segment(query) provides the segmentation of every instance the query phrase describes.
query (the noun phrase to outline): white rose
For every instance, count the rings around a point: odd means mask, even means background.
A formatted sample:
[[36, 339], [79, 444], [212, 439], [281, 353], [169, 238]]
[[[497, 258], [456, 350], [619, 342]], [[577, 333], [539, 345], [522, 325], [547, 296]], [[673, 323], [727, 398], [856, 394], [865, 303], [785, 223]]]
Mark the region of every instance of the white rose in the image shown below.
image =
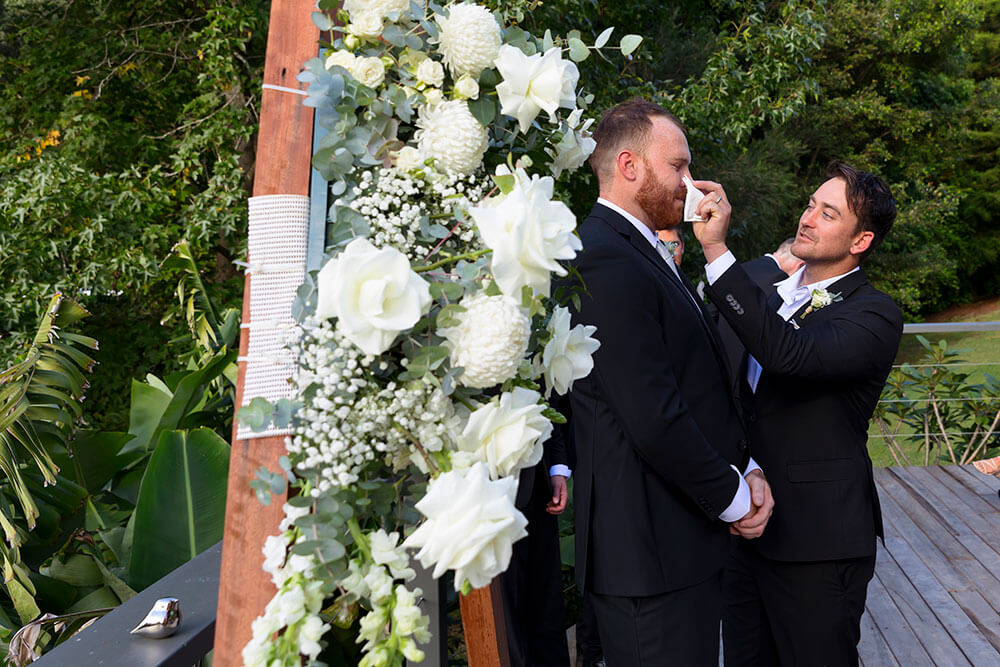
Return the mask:
[[590, 373], [593, 367], [592, 355], [600, 346], [600, 342], [591, 337], [597, 327], [579, 324], [570, 329], [570, 315], [568, 309], [557, 306], [553, 311], [549, 326], [551, 338], [544, 348], [541, 359], [543, 367], [547, 393], [554, 389], [559, 394], [567, 393], [575, 380], [582, 379]]
[[429, 108], [433, 108], [439, 105], [443, 101], [444, 97], [443, 92], [437, 88], [424, 89], [423, 93], [426, 105]]
[[519, 48], [504, 44], [500, 49], [498, 56], [494, 62], [504, 81], [496, 87], [501, 104], [501, 113], [517, 118], [521, 132], [527, 132], [539, 111], [544, 110], [549, 114], [550, 120], [555, 121], [555, 112], [559, 107], [574, 108], [576, 104], [575, 89], [580, 74], [574, 62], [562, 59], [559, 47], [552, 47], [543, 54], [525, 55]]
[[515, 375], [527, 349], [531, 331], [528, 317], [515, 299], [505, 295], [488, 296], [482, 291], [462, 299], [460, 304], [466, 310], [457, 314], [458, 324], [452, 327], [439, 327], [438, 334], [445, 338], [445, 346], [449, 349], [452, 366], [464, 369], [458, 381], [464, 385], [477, 388], [491, 387], [503, 382]]
[[408, 548], [419, 548], [417, 556], [425, 568], [434, 567], [432, 576], [439, 577], [449, 568], [455, 571], [455, 589], [460, 590], [467, 579], [474, 588], [486, 586], [497, 575], [506, 569], [511, 558], [513, 542], [525, 536], [527, 520], [513, 505], [518, 481], [512, 477], [491, 481], [485, 464], [479, 463], [466, 470], [452, 470], [431, 481], [426, 494], [415, 506], [427, 518], [403, 544]]
[[420, 153], [416, 148], [410, 146], [406, 146], [398, 151], [395, 165], [397, 170], [404, 173], [423, 167], [423, 159]]
[[370, 88], [377, 88], [383, 83], [385, 76], [385, 66], [382, 60], [377, 57], [361, 57], [356, 60], [352, 75], [362, 84]]
[[509, 194], [489, 199], [468, 211], [476, 223], [485, 244], [492, 249], [491, 271], [503, 293], [520, 298], [523, 285], [529, 285], [536, 291], [548, 296], [550, 288], [550, 272], [565, 276], [566, 270], [556, 261], [572, 259], [583, 245], [575, 234], [576, 219], [572, 212], [564, 203], [552, 199], [554, 180], [548, 176], [540, 178], [536, 175], [530, 179], [521, 168], [514, 172], [517, 180], [514, 188]]
[[596, 143], [588, 133], [567, 129], [560, 141], [553, 148], [546, 148], [545, 152], [553, 158], [551, 169], [555, 178], [559, 177], [564, 170], [572, 171], [583, 165], [596, 147]]
[[368, 354], [377, 355], [388, 349], [397, 335], [417, 323], [430, 307], [431, 299], [428, 285], [419, 275], [412, 271], [406, 256], [393, 248], [376, 248], [367, 239], [359, 238], [351, 242], [342, 253], [327, 262], [318, 275], [318, 300], [316, 314], [317, 319], [337, 317], [337, 329], [354, 344]]
[[357, 58], [352, 52], [344, 50], [338, 50], [331, 54], [327, 59], [325, 65], [326, 69], [330, 69], [335, 66], [341, 67], [352, 74]]
[[459, 79], [455, 85], [455, 91], [460, 97], [470, 99], [477, 99], [480, 91], [478, 83], [476, 80], [469, 76], [464, 76]]
[[472, 453], [481, 461], [488, 465], [491, 478], [507, 477], [512, 475], [522, 468], [537, 464], [542, 455], [542, 444], [552, 433], [552, 423], [542, 414], [546, 406], [538, 403], [541, 397], [538, 392], [517, 386], [512, 392], [502, 394], [471, 413], [457, 443], [459, 450]]
[[375, 40], [382, 34], [383, 28], [383, 18], [373, 11], [366, 11], [351, 17], [351, 21], [348, 27], [350, 33], [360, 38], [368, 40]]
[[427, 58], [421, 62], [417, 69], [416, 74], [418, 81], [432, 87], [440, 87], [444, 80], [444, 68], [440, 62]]

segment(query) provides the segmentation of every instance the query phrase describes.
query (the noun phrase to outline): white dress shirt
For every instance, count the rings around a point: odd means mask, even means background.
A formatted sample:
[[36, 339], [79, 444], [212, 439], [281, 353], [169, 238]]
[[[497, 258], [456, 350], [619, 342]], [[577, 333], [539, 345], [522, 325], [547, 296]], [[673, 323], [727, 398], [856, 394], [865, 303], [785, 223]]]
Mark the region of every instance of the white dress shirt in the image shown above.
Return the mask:
[[[774, 284], [782, 301], [777, 313], [786, 321], [811, 299], [813, 290], [823, 289], [852, 273], [859, 270], [859, 266], [842, 274], [806, 285], [801, 284], [804, 277], [805, 266], [801, 268], [786, 279]], [[711, 286], [718, 278], [736, 262], [734, 255], [728, 251], [706, 266], [706, 278]], [[748, 354], [747, 380], [751, 388], [755, 393], [762, 370], [760, 364], [753, 356]]]
[[[747, 514], [751, 507], [751, 493], [744, 476], [754, 470], [760, 469], [752, 457], [745, 472], [741, 474], [737, 468], [731, 465], [732, 469], [739, 475], [739, 486], [732, 502], [720, 515], [721, 520], [730, 523], [737, 521]], [[598, 197], [598, 202], [618, 213], [631, 223], [656, 250], [658, 238], [651, 229], [637, 218], [617, 205], [603, 198]], [[664, 257], [664, 261], [673, 271], [679, 282], [682, 282], [677, 268], [672, 258]], [[682, 289], [693, 301], [693, 297], [682, 285]], [[700, 315], [700, 308], [697, 309]]]

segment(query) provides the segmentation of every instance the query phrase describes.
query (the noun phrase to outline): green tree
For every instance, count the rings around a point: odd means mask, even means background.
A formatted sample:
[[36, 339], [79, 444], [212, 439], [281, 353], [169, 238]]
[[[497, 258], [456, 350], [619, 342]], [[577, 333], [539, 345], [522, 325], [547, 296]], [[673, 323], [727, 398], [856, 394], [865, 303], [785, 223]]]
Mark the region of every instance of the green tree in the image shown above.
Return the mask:
[[[158, 268], [174, 244], [187, 237], [197, 263], [216, 267], [208, 281], [224, 286], [224, 306], [237, 303], [242, 285], [231, 262], [244, 256], [246, 217], [268, 9], [267, 1], [203, 0], [191, 2], [36, 0], [2, 4], [5, 52], [0, 60], [0, 221], [0, 335], [8, 357], [43, 307], [37, 296], [59, 290], [72, 295], [94, 312], [95, 337], [114, 346], [98, 354], [97, 387], [120, 386], [134, 375], [169, 370], [171, 357], [179, 353], [165, 344], [179, 332], [157, 326], [173, 299], [171, 281]], [[127, 411], [112, 392], [93, 396], [92, 419], [99, 425], [121, 427]]]

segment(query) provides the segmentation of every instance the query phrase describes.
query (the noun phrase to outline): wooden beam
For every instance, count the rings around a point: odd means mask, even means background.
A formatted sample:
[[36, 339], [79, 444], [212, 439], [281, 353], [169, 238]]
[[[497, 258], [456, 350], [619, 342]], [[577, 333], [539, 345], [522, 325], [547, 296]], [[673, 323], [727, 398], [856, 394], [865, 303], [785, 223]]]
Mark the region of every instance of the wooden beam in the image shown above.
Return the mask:
[[[234, 423], [230, 466], [214, 658], [216, 667], [242, 666], [241, 650], [251, 638], [251, 624], [276, 592], [264, 570], [261, 548], [267, 536], [275, 533], [283, 515], [279, 501], [263, 507], [248, 485], [261, 465], [276, 471], [278, 459], [285, 454], [284, 436], [238, 440]], [[280, 194], [309, 194], [312, 143], [313, 109], [303, 106], [301, 95], [265, 87], [262, 96], [253, 196]], [[263, 83], [286, 88], [303, 89], [296, 78], [304, 63], [316, 55], [319, 31], [310, 18], [315, 6], [312, 0], [272, 0]], [[495, 580], [490, 586], [462, 597], [461, 607], [470, 667], [509, 667], [499, 582]], [[247, 365], [240, 363], [235, 405], [241, 405]], [[242, 321], [249, 322], [250, 275], [246, 277]], [[241, 332], [240, 357], [247, 355], [248, 331]]]
[[499, 578], [495, 578], [488, 587], [474, 590], [468, 595], [460, 595], [460, 605], [469, 667], [510, 667]]
[[[241, 650], [251, 638], [251, 625], [275, 593], [275, 588], [262, 569], [263, 559], [261, 549], [267, 536], [275, 533], [283, 516], [280, 499], [263, 507], [248, 485], [261, 465], [277, 471], [277, 460], [285, 454], [284, 436], [238, 440], [234, 423], [230, 464], [215, 644], [215, 666], [222, 667], [242, 665]], [[313, 110], [302, 104], [303, 96], [266, 87], [262, 95], [253, 192], [254, 196], [278, 194], [309, 194]], [[271, 4], [266, 57], [263, 83], [293, 89], [305, 89], [296, 79], [305, 62], [316, 55], [319, 31], [310, 18], [315, 6], [312, 0], [273, 0]], [[247, 364], [240, 363], [235, 405], [241, 405]], [[242, 322], [249, 322], [250, 275], [246, 277]], [[248, 330], [241, 331], [240, 357], [247, 356]]]

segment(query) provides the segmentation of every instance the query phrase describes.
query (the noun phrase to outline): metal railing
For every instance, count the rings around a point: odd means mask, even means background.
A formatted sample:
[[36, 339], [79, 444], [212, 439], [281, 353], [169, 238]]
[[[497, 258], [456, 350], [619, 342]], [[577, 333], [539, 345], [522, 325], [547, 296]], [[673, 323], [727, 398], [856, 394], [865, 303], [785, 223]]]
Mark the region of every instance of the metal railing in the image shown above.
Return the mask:
[[[89, 667], [99, 665], [103, 667], [191, 667], [212, 650], [217, 609], [222, 543], [219, 542], [110, 612], [102, 618], [31, 663], [40, 667]], [[130, 634], [130, 630], [144, 618], [156, 600], [165, 597], [176, 597], [180, 602], [182, 619], [177, 633], [165, 639], [150, 639]]]

